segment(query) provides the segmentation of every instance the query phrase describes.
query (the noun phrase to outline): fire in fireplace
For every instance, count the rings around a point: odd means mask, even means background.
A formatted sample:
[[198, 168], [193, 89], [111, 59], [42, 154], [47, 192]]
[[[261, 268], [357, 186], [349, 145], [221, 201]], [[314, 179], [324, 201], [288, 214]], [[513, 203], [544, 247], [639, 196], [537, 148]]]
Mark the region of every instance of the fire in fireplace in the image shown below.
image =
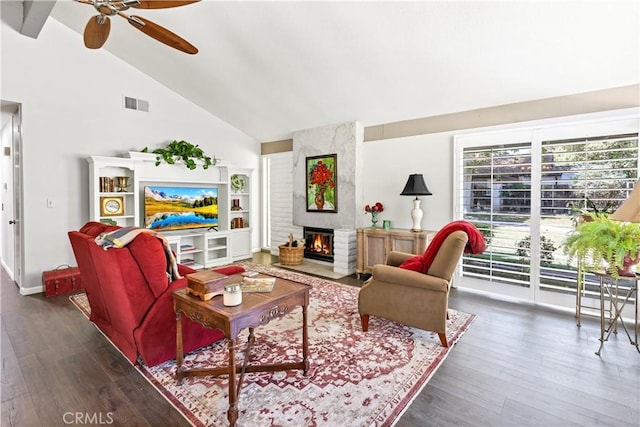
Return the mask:
[[326, 261], [333, 262], [334, 258], [333, 245], [333, 237], [334, 235], [333, 230], [329, 229], [309, 227], [303, 227], [303, 230], [305, 242], [304, 257]]

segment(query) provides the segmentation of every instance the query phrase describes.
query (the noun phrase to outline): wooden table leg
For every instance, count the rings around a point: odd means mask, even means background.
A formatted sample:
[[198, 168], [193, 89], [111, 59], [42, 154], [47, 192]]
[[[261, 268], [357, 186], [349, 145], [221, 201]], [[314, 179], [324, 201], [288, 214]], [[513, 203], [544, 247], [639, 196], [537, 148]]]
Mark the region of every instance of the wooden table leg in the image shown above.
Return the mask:
[[183, 357], [183, 343], [182, 332], [181, 311], [177, 309], [176, 314], [176, 372], [177, 384], [180, 385], [182, 381], [183, 377], [182, 369]]
[[236, 390], [237, 400], [238, 402], [245, 375], [247, 366], [249, 362], [250, 358], [250, 353], [255, 340], [254, 331], [254, 327], [249, 327], [249, 333], [247, 345], [245, 352], [244, 360], [239, 380], [237, 382], [237, 388]]
[[235, 427], [238, 416], [238, 398], [236, 384], [236, 373], [235, 348], [235, 339], [231, 337], [228, 338], [229, 362], [229, 392], [229, 406], [227, 415], [231, 427]]
[[302, 305], [303, 324], [303, 328], [302, 332], [303, 336], [303, 365], [304, 363], [303, 375], [306, 377], [309, 369], [308, 350], [309, 352], [308, 345], [308, 332], [307, 309], [307, 305]]

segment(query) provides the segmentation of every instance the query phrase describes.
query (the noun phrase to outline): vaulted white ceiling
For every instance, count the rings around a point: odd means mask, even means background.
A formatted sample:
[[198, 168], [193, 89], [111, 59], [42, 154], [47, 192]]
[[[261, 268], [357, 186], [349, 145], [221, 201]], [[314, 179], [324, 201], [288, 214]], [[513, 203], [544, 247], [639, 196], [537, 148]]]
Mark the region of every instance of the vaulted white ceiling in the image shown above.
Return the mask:
[[[229, 2], [207, 1], [172, 9], [147, 10], [131, 9], [128, 13], [145, 17], [184, 37], [200, 49], [198, 55], [188, 55], [168, 47], [146, 36], [118, 17], [112, 17], [111, 34], [104, 48], [208, 111], [262, 142], [288, 138], [293, 131], [356, 119], [366, 126], [640, 83], [640, 1], [542, 1], [304, 2]], [[90, 6], [67, 0], [58, 0], [50, 16], [78, 32], [77, 43], [67, 49], [84, 49], [82, 35], [85, 24], [96, 11]]]

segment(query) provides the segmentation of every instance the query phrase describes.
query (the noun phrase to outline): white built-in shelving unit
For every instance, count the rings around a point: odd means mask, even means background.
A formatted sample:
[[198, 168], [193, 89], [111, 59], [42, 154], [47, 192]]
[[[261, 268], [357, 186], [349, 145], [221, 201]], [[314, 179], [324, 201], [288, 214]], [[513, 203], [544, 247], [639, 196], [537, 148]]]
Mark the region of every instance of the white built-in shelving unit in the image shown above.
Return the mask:
[[[144, 227], [144, 187], [150, 185], [194, 185], [211, 185], [218, 188], [218, 214], [219, 226], [212, 230], [205, 228], [163, 232], [177, 256], [178, 262], [196, 269], [208, 268], [251, 257], [252, 228], [250, 223], [252, 178], [252, 169], [214, 166], [204, 170], [200, 166], [195, 170], [190, 170], [180, 163], [174, 165], [162, 164], [155, 166], [155, 155], [147, 153], [129, 153], [129, 157], [112, 157], [92, 156], [88, 158], [90, 183], [89, 195], [91, 220], [101, 222], [113, 221], [121, 226], [131, 226]], [[118, 188], [118, 177], [127, 177], [128, 187]]]
[[230, 203], [228, 223], [231, 234], [232, 243], [232, 258], [243, 257], [247, 250], [251, 251], [251, 242], [252, 224], [250, 223], [251, 205], [252, 173], [252, 169], [232, 168], [225, 168], [223, 171], [225, 181], [229, 183], [229, 199]]

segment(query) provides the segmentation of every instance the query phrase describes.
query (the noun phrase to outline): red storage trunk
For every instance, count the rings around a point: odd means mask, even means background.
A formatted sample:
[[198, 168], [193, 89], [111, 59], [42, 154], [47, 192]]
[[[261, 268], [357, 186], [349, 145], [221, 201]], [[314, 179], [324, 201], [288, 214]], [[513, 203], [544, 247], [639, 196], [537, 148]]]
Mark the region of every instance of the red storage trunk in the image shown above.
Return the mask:
[[80, 272], [78, 267], [71, 267], [67, 265], [60, 266], [54, 270], [43, 272], [42, 280], [45, 291], [45, 296], [49, 297], [76, 292], [85, 289], [81, 279]]

